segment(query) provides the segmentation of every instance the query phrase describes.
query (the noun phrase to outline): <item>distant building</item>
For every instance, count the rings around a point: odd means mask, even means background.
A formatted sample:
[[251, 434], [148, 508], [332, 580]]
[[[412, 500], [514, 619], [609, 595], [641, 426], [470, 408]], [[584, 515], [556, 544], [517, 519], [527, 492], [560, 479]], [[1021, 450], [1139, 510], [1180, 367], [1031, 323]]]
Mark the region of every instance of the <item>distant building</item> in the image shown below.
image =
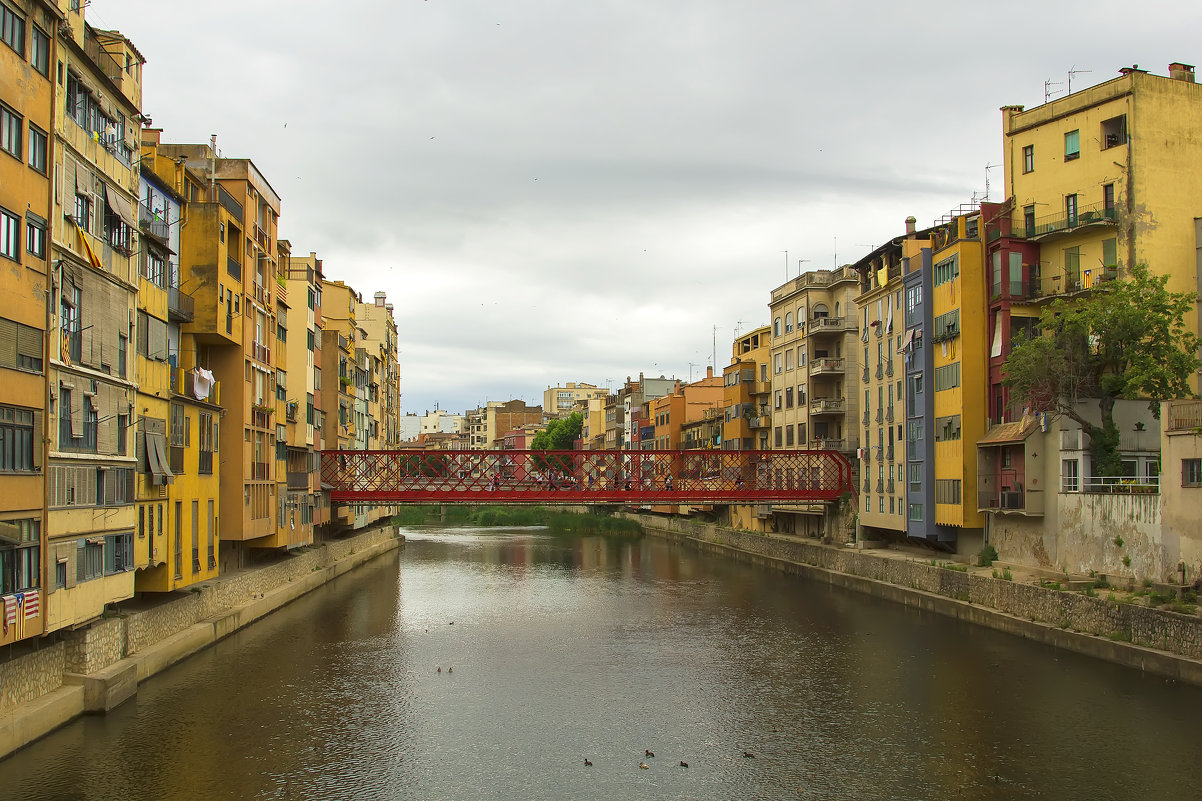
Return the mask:
[[550, 387], [544, 391], [543, 408], [549, 417], [565, 417], [576, 411], [582, 410], [582, 404], [593, 398], [603, 398], [609, 394], [607, 389], [584, 383], [569, 382], [562, 386]]

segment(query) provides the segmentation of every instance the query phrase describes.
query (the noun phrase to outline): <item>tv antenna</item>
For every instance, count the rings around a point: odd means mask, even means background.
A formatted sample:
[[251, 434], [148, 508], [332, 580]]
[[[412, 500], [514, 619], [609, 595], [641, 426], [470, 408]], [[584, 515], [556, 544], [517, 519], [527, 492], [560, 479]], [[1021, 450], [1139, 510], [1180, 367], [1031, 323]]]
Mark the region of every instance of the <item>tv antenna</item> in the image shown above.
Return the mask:
[[1054, 90], [1050, 87], [1063, 85], [1063, 82], [1056, 82], [1049, 79], [1044, 81], [1044, 93], [1045, 103], [1049, 102], [1053, 94], [1058, 94], [1061, 90]]
[[1074, 74], [1089, 73], [1093, 70], [1077, 70], [1074, 64], [1067, 73], [1067, 94], [1071, 94], [1071, 87]]
[[990, 196], [990, 170], [1002, 165], [987, 163], [985, 166], [985, 193], [983, 199], [984, 201], [988, 201]]

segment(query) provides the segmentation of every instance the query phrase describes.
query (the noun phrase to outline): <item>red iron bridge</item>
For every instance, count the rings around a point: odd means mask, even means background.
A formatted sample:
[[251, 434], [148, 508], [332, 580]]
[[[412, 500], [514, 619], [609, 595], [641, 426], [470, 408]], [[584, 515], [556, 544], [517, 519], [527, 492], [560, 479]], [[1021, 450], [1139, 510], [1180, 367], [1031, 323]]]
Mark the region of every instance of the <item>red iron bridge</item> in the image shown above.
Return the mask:
[[510, 450], [428, 451], [422, 450], [326, 450], [321, 452], [321, 477], [333, 502], [356, 504], [467, 504], [496, 503], [578, 504], [715, 504], [798, 503], [833, 500], [853, 491], [851, 464], [840, 452], [821, 450], [749, 451], [678, 450], [526, 451]]

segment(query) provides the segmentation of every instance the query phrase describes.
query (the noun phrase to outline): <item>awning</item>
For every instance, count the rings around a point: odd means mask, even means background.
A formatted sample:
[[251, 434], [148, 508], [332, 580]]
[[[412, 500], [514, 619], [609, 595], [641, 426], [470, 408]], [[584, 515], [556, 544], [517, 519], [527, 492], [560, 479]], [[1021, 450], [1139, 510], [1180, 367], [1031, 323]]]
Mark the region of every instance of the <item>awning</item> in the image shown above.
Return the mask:
[[106, 184], [105, 187], [105, 197], [106, 203], [110, 209], [114, 212], [132, 229], [136, 230], [138, 228], [136, 219], [133, 213], [131, 202], [117, 191]]
[[157, 485], [173, 483], [174, 475], [170, 468], [165, 439], [164, 435], [160, 433], [147, 432], [144, 436], [148, 462], [153, 478], [153, 483]]
[[917, 329], [911, 328], [907, 332], [900, 345], [897, 352], [902, 354], [908, 351], [912, 345], [915, 335]]
[[978, 442], [978, 446], [997, 446], [1024, 442], [1038, 427], [1038, 418], [1029, 416], [1020, 421], [993, 425]]

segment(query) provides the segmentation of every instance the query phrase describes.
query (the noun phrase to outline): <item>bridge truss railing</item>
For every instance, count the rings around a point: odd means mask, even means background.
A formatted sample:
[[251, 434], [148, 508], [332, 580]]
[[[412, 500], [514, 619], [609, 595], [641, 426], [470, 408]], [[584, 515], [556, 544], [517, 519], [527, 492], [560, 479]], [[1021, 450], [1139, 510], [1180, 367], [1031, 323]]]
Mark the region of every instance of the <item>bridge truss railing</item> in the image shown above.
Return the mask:
[[835, 499], [852, 490], [851, 465], [840, 452], [811, 450], [769, 451], [662, 450], [644, 451], [483, 451], [367, 450], [321, 452], [321, 481], [330, 488], [331, 501], [349, 503], [532, 503], [549, 504], [610, 503], [706, 504], [822, 501]]

